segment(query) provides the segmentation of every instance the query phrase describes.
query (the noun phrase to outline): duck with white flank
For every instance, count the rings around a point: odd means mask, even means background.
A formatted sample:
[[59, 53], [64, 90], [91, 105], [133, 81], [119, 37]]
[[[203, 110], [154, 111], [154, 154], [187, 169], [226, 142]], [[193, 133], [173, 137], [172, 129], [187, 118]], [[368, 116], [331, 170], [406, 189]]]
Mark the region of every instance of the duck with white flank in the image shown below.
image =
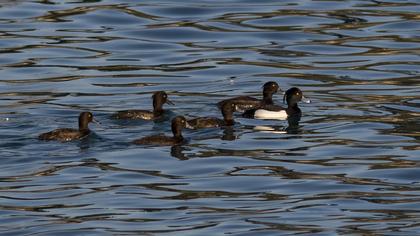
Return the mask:
[[301, 101], [306, 103], [310, 103], [310, 100], [304, 97], [302, 91], [298, 88], [294, 87], [287, 90], [283, 98], [283, 102], [287, 102], [287, 109], [280, 106], [274, 105], [266, 105], [262, 106], [254, 111], [248, 111], [243, 114], [248, 117], [253, 113], [253, 118], [260, 119], [278, 119], [283, 120], [288, 118], [294, 116], [294, 117], [301, 116], [301, 111], [297, 103]]

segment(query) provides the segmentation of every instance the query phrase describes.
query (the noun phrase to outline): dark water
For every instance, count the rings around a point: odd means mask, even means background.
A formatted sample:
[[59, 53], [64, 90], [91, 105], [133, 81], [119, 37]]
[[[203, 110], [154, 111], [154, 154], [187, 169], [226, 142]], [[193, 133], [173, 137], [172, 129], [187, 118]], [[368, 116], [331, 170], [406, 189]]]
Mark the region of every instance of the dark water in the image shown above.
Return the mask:
[[[420, 2], [413, 0], [359, 1], [248, 1], [116, 1], [50, 1], [0, 1], [0, 232], [5, 235], [344, 235], [420, 235], [420, 149], [419, 145], [420, 87]], [[304, 115], [298, 127], [290, 127], [286, 121], [251, 120], [239, 118], [233, 129], [212, 129], [184, 132], [190, 144], [180, 147], [145, 147], [130, 145], [131, 140], [155, 133], [170, 132], [168, 121], [162, 123], [113, 121], [108, 118], [113, 111], [132, 108], [150, 108], [152, 91], [165, 90], [177, 105], [170, 107], [173, 115], [184, 114], [189, 117], [209, 115], [220, 116], [215, 104], [222, 99], [243, 94], [259, 96], [261, 84], [270, 80], [277, 81], [283, 90], [293, 86], [299, 86], [313, 102], [300, 105]], [[90, 125], [96, 134], [85, 140], [67, 143], [37, 141], [37, 135], [58, 127], [75, 127], [78, 114], [83, 110], [91, 110], [103, 125]], [[279, 104], [283, 98], [280, 92], [274, 97]], [[262, 126], [271, 127], [272, 131], [261, 131]]]

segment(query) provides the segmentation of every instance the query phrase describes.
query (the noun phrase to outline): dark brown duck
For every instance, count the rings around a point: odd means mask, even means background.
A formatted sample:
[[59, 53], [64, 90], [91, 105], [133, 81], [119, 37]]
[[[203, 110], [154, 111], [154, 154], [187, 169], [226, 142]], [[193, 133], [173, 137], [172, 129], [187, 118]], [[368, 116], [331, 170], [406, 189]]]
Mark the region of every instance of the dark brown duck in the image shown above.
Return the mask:
[[188, 125], [186, 119], [182, 116], [178, 116], [174, 118], [173, 118], [171, 123], [171, 127], [173, 135], [174, 136], [155, 135], [149, 136], [135, 140], [133, 142], [134, 144], [145, 145], [163, 145], [161, 146], [170, 145], [179, 145], [185, 143], [186, 141], [182, 135], [182, 129], [186, 128]]
[[273, 102], [272, 98], [273, 94], [277, 93], [279, 89], [279, 85], [276, 82], [272, 81], [268, 81], [270, 82], [266, 82], [263, 86], [263, 100], [248, 96], [241, 96], [228, 99], [222, 101], [218, 103], [218, 107], [220, 108], [222, 107], [224, 103], [229, 102], [234, 103], [236, 107], [236, 110], [241, 111], [243, 111], [251, 109], [255, 109], [260, 107], [263, 105], [269, 105], [273, 104]]
[[81, 139], [85, 137], [91, 133], [90, 129], [88, 128], [88, 124], [91, 122], [97, 122], [93, 117], [92, 113], [88, 112], [82, 112], [79, 116], [79, 129], [65, 128], [61, 128], [45, 133], [41, 134], [38, 138], [41, 140], [45, 140], [47, 141], [52, 140], [63, 141], [61, 142], [76, 140]]
[[223, 119], [221, 119], [213, 117], [200, 117], [189, 120], [188, 121], [189, 126], [194, 129], [206, 128], [219, 127], [226, 126], [230, 126], [234, 124], [234, 121], [233, 114], [235, 110], [235, 104], [231, 102], [226, 102], [222, 104], [221, 110], [223, 117]]
[[173, 105], [174, 105], [168, 98], [167, 94], [163, 91], [159, 91], [154, 93], [152, 97], [153, 101], [153, 111], [143, 110], [127, 110], [119, 111], [112, 115], [112, 118], [117, 119], [132, 119], [149, 120], [153, 120], [158, 119], [162, 117], [164, 113], [163, 106], [163, 104], [167, 103]]

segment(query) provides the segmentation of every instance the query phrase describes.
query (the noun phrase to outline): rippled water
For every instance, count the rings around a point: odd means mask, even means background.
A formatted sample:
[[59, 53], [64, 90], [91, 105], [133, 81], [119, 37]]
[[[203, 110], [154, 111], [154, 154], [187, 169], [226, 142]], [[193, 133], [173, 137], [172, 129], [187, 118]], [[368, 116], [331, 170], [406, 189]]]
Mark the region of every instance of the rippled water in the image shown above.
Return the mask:
[[[119, 1], [115, 0], [45, 1], [0, 1], [0, 152], [0, 234], [16, 235], [293, 235], [418, 235], [420, 231], [420, 152], [419, 143], [420, 79], [420, 3], [415, 0], [353, 1], [248, 1]], [[133, 140], [153, 133], [170, 132], [169, 123], [111, 121], [108, 116], [114, 111], [133, 108], [150, 108], [152, 91], [165, 90], [176, 105], [169, 108], [173, 114], [183, 114], [189, 117], [209, 115], [221, 117], [215, 103], [223, 99], [241, 94], [260, 96], [261, 85], [268, 80], [278, 81], [283, 91], [292, 86], [299, 86], [314, 103], [302, 105], [303, 117], [298, 127], [289, 127], [286, 121], [254, 120], [239, 118], [233, 129], [186, 130], [183, 135], [189, 138], [189, 144], [179, 147], [142, 147], [129, 144]], [[75, 127], [78, 114], [83, 110], [91, 110], [103, 125], [90, 125], [96, 133], [86, 140], [66, 143], [37, 141], [37, 135], [58, 127]], [[260, 131], [259, 126], [271, 126], [275, 131]], [[280, 93], [274, 96], [278, 104], [282, 102]]]

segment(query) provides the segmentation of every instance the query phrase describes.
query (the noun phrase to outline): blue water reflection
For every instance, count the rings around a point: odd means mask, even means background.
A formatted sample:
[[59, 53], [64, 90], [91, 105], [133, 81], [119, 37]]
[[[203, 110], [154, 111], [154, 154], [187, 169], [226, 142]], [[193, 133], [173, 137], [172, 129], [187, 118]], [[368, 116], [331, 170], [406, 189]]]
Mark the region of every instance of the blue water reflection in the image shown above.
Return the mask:
[[[76, 1], [0, 1], [0, 154], [0, 233], [10, 235], [226, 235], [337, 235], [417, 235], [419, 231], [419, 109], [419, 20], [420, 4], [416, 1], [313, 1], [309, 0], [291, 1], [165, 1], [82, 0]], [[286, 121], [246, 119], [237, 114], [235, 126], [218, 129], [183, 130], [189, 144], [170, 147], [145, 147], [131, 144], [134, 139], [157, 133], [170, 134], [170, 118], [177, 115], [222, 117], [215, 104], [223, 99], [242, 95], [260, 97], [262, 83], [276, 80], [282, 91], [274, 95], [275, 103], [282, 105], [282, 92], [298, 86], [313, 103], [300, 105], [303, 115], [299, 123]], [[152, 92], [164, 89], [174, 103], [167, 118], [161, 122], [116, 121], [109, 118], [113, 112], [126, 109], [152, 109]], [[95, 133], [85, 140], [65, 143], [38, 141], [38, 134], [60, 127], [77, 127], [77, 115], [84, 110], [91, 111], [102, 124], [89, 126]]]

